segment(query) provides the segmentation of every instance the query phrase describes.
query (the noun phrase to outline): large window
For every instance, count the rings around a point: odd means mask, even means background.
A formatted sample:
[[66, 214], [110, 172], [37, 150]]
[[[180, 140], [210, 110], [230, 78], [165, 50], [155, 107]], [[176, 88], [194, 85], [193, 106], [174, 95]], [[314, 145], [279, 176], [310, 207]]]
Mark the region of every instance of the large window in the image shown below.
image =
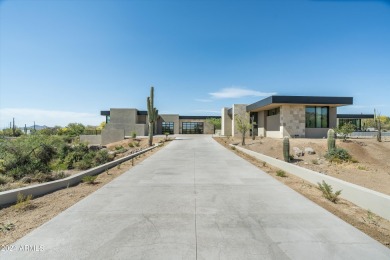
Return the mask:
[[275, 115], [280, 114], [280, 107], [278, 107], [267, 111], [267, 116], [271, 116]]
[[182, 125], [182, 134], [203, 134], [203, 122], [183, 122]]
[[170, 134], [174, 134], [174, 122], [162, 122], [162, 134], [168, 133]]
[[306, 128], [328, 128], [329, 126], [329, 107], [306, 107]]

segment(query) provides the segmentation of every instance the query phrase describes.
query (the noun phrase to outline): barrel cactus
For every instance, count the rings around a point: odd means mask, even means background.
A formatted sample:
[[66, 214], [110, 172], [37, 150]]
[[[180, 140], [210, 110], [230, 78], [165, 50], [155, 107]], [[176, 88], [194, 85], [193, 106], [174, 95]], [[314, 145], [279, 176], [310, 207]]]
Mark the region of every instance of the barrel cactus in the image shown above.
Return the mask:
[[285, 136], [287, 137], [284, 137], [283, 142], [283, 155], [284, 159], [286, 162], [290, 162], [290, 148], [289, 137]]
[[335, 136], [335, 131], [333, 129], [329, 129], [327, 133], [327, 137], [328, 151], [331, 151], [335, 149], [336, 148], [335, 141], [336, 143]]

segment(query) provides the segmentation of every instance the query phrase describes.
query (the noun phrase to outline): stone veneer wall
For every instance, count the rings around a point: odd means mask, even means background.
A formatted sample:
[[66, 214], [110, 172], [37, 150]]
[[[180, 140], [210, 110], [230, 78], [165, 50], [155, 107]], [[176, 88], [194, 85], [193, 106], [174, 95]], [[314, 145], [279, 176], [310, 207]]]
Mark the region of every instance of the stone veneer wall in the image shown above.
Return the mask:
[[305, 106], [303, 105], [282, 105], [280, 109], [280, 114], [281, 130], [283, 134], [283, 136], [296, 137], [305, 137]]
[[[239, 136], [241, 135], [237, 128], [235, 121], [235, 115], [240, 115], [246, 117], [246, 109], [247, 105], [245, 104], [234, 104], [232, 110], [232, 136]], [[249, 130], [247, 133], [247, 136], [249, 136]], [[249, 122], [249, 114], [247, 118]]]

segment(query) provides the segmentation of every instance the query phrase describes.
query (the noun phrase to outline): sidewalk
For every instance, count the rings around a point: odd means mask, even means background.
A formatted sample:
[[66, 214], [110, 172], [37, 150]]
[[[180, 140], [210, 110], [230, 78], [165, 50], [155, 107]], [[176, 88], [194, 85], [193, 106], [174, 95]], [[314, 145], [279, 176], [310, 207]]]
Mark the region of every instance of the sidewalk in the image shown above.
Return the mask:
[[189, 136], [183, 135], [158, 152], [102, 188], [84, 199], [15, 243], [12, 252], [0, 252], [0, 259], [390, 259], [390, 250], [361, 232], [279, 182], [238, 156], [218, 144], [208, 135]]

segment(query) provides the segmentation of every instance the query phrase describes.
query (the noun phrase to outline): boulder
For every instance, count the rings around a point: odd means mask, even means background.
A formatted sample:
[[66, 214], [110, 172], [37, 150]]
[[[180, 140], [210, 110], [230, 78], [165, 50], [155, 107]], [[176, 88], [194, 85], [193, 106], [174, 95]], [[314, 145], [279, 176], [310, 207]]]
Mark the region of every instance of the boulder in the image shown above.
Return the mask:
[[293, 149], [295, 156], [300, 157], [304, 155], [304, 152], [300, 149], [297, 147], [293, 147]]
[[314, 149], [310, 147], [306, 147], [304, 151], [306, 151], [304, 152], [311, 155], [315, 154], [315, 153]]

